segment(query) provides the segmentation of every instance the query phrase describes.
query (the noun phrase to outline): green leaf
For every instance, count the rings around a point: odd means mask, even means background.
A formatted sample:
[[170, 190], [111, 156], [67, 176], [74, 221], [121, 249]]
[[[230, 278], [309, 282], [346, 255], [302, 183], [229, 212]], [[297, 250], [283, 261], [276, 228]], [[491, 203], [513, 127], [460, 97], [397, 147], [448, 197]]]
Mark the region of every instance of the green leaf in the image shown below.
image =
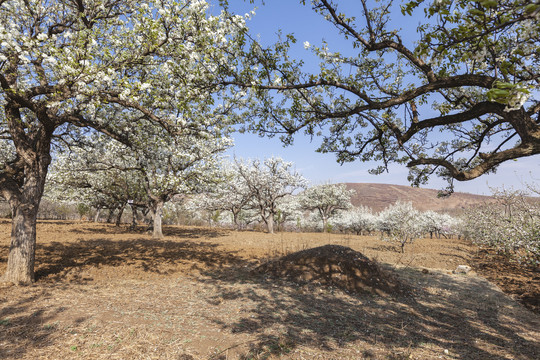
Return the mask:
[[498, 4], [496, 0], [485, 0], [480, 3], [483, 7], [488, 8], [492, 8], [497, 7]]
[[524, 10], [526, 14], [532, 13], [537, 10], [540, 6], [540, 5], [536, 4], [530, 4], [526, 6], [525, 6]]
[[472, 9], [470, 10], [469, 11], [469, 12], [471, 15], [484, 16], [484, 11], [477, 9]]

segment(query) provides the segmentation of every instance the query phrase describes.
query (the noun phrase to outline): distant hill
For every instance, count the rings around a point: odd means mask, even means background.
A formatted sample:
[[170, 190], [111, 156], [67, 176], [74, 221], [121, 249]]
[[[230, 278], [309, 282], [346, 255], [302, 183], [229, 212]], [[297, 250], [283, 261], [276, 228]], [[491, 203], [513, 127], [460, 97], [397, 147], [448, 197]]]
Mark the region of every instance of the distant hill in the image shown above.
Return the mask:
[[385, 184], [366, 183], [345, 183], [348, 189], [352, 189], [356, 190], [356, 194], [352, 199], [353, 205], [358, 206], [363, 205], [371, 208], [373, 211], [378, 212], [397, 201], [406, 202], [411, 202], [416, 209], [423, 211], [429, 210], [449, 212], [452, 213], [457, 212], [472, 205], [493, 201], [493, 197], [466, 193], [455, 192], [451, 196], [444, 198], [437, 198], [438, 190], [420, 188], [416, 188], [408, 186]]

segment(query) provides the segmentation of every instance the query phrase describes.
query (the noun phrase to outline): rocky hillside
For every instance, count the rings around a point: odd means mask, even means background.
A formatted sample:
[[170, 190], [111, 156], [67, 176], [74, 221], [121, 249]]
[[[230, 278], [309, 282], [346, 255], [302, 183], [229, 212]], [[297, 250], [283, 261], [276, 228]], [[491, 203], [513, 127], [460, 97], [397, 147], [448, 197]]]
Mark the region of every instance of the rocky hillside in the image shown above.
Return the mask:
[[385, 184], [366, 183], [346, 183], [347, 188], [356, 190], [356, 194], [352, 200], [353, 205], [358, 206], [363, 205], [371, 208], [376, 212], [380, 211], [386, 207], [398, 201], [407, 202], [412, 202], [415, 208], [422, 211], [430, 210], [439, 211], [443, 211], [452, 213], [457, 212], [472, 205], [479, 204], [492, 199], [488, 196], [457, 192], [446, 198], [437, 198], [438, 190], [420, 188], [416, 188], [408, 186]]

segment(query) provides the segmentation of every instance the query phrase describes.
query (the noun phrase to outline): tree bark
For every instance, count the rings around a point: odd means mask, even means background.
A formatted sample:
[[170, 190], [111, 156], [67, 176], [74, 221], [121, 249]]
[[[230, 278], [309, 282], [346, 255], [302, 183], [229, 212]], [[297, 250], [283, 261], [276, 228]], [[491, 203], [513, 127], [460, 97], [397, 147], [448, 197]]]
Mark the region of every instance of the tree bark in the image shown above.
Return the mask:
[[112, 223], [112, 221], [115, 209], [109, 209], [109, 213], [106, 221], [108, 224]]
[[162, 218], [163, 212], [164, 202], [160, 200], [158, 200], [153, 204], [153, 208], [151, 209], [153, 222], [153, 231], [152, 238], [159, 239], [163, 238], [164, 236], [162, 230]]
[[17, 284], [28, 284], [35, 281], [34, 272], [36, 241], [37, 205], [33, 204], [21, 204], [17, 208], [12, 209], [13, 213], [10, 249], [8, 259], [7, 268], [2, 280], [6, 282]]
[[137, 209], [135, 205], [131, 205], [132, 215], [132, 223], [130, 227], [132, 229], [136, 229], [137, 225]]
[[12, 213], [12, 221], [11, 242], [6, 271], [1, 279], [2, 281], [17, 284], [27, 284], [32, 283], [35, 279], [34, 273], [36, 240], [36, 231], [37, 215], [44, 188], [45, 181], [50, 160], [50, 155], [47, 153], [40, 156], [35, 156], [32, 162], [24, 166], [24, 173], [25, 177], [21, 183], [17, 183], [7, 178], [3, 178], [2, 183], [4, 196], [8, 201], [10, 205]]
[[328, 232], [327, 225], [328, 224], [328, 220], [326, 216], [324, 214], [322, 217], [323, 226], [322, 230], [323, 234], [324, 232]]
[[118, 227], [119, 227], [121, 223], [121, 219], [125, 208], [123, 205], [120, 209], [119, 207], [118, 213], [116, 219], [115, 226]]
[[100, 211], [101, 213], [101, 209], [99, 206], [96, 210], [96, 213], [94, 218], [94, 222], [97, 223], [99, 221]]
[[269, 233], [273, 234], [274, 232], [274, 217], [272, 213], [270, 213], [266, 219], [267, 227]]
[[230, 211], [232, 211], [233, 221], [234, 225], [236, 230], [239, 230], [240, 227], [238, 223], [238, 219], [239, 211], [235, 211], [234, 209]]

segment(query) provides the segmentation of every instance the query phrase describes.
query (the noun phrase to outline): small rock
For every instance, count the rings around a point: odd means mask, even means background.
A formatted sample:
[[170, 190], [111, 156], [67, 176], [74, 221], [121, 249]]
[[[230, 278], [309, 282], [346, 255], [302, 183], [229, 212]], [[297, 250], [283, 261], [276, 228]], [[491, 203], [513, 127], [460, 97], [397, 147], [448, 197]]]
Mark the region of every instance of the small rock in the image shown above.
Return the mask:
[[471, 271], [471, 267], [467, 265], [458, 265], [456, 269], [456, 270], [453, 271], [454, 274], [467, 274]]

